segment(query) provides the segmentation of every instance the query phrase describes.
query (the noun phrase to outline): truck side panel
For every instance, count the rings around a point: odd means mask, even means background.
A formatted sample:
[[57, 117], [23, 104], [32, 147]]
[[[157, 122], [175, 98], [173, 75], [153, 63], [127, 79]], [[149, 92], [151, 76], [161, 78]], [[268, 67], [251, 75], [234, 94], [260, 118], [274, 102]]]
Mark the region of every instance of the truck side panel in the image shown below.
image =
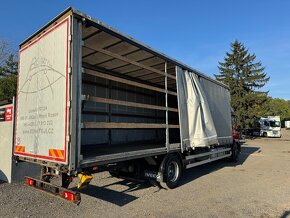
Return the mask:
[[69, 79], [68, 74], [70, 65], [69, 60], [70, 44], [69, 40], [70, 32], [70, 17], [67, 17], [41, 35], [24, 47], [20, 49], [19, 58], [19, 69], [16, 116], [15, 139], [15, 151], [13, 155], [66, 164], [68, 162], [67, 153], [68, 117], [69, 85]]
[[230, 144], [233, 142], [232, 133], [231, 113], [230, 96], [229, 90], [206, 79], [200, 77], [200, 81], [203, 87], [209, 106], [215, 127], [217, 132], [218, 140], [219, 144], [221, 145]]

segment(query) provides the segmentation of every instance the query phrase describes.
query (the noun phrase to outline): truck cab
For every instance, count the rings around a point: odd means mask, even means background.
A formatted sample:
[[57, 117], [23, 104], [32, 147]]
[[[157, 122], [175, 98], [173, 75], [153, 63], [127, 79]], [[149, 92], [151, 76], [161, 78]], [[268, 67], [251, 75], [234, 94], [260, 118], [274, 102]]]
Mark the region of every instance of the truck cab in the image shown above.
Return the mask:
[[260, 120], [260, 136], [267, 137], [281, 137], [281, 127], [280, 116], [270, 116], [266, 117], [261, 117]]

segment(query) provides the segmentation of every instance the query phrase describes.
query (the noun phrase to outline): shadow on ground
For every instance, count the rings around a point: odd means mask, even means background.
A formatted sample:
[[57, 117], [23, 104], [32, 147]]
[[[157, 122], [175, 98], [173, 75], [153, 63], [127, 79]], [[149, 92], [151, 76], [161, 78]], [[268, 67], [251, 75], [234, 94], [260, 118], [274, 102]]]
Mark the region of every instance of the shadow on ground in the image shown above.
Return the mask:
[[290, 211], [286, 211], [282, 214], [281, 218], [289, 218], [290, 216]]
[[6, 183], [7, 183], [7, 182], [0, 180], [0, 185]]
[[[135, 200], [139, 198], [137, 197], [129, 194], [130, 192], [135, 191], [141, 189], [145, 189], [150, 187], [150, 184], [147, 182], [139, 183], [141, 182], [134, 182], [126, 180], [121, 180], [116, 182], [108, 184], [104, 186], [88, 185], [89, 186], [82, 190], [78, 190], [75, 188], [72, 189], [86, 195], [97, 198], [102, 200], [119, 206], [123, 206], [130, 203]], [[116, 191], [108, 187], [116, 185], [121, 185], [127, 187], [125, 190], [121, 191]]]
[[[149, 182], [144, 182], [142, 183], [138, 182], [134, 182], [126, 180], [119, 180], [119, 181], [108, 184], [104, 186], [89, 185], [88, 187], [82, 190], [78, 190], [74, 187], [73, 190], [78, 191], [83, 194], [103, 200], [119, 206], [123, 206], [132, 202], [139, 198], [130, 194], [130, 192], [138, 190], [143, 189], [149, 188], [151, 186]], [[185, 171], [179, 185], [180, 186], [184, 185], [194, 180], [213, 172], [223, 168], [224, 167], [234, 167], [243, 164], [251, 154], [258, 151], [260, 147], [249, 147], [243, 146], [238, 163], [234, 163], [226, 160], [222, 160], [210, 163], [190, 169]], [[109, 188], [115, 185], [121, 185], [128, 188], [122, 191], [116, 191]]]
[[8, 179], [5, 174], [1, 169], [0, 172], [0, 184], [7, 182], [8, 182]]
[[239, 157], [239, 161], [235, 163], [230, 161], [226, 159], [224, 160], [220, 160], [192, 168], [185, 171], [179, 185], [180, 186], [184, 185], [194, 180], [221, 169], [225, 167], [234, 167], [240, 165], [242, 165], [247, 159], [250, 155], [256, 152], [259, 152], [260, 147], [251, 147], [243, 146]]

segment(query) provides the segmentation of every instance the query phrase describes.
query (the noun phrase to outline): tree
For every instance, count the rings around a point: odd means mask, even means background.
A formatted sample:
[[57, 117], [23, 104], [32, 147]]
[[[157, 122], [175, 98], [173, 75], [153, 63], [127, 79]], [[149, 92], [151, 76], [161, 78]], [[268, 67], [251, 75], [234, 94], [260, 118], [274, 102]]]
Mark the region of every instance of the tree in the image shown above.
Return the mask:
[[17, 76], [13, 75], [12, 76], [8, 76], [0, 79], [0, 101], [5, 100], [10, 100], [16, 95], [17, 89]]
[[16, 53], [9, 47], [7, 42], [3, 41], [0, 41], [0, 101], [5, 100], [10, 100], [16, 95], [17, 79], [17, 67], [18, 69], [17, 57]]
[[259, 91], [270, 79], [265, 73], [265, 69], [260, 61], [256, 62], [256, 54], [250, 54], [248, 50], [242, 43], [236, 40], [231, 45], [231, 51], [226, 53], [226, 57], [224, 58], [224, 62], [219, 62], [219, 74], [215, 75], [216, 79], [228, 85], [230, 89], [231, 98], [232, 106], [238, 118], [238, 127], [243, 129], [252, 127], [253, 118], [261, 114], [266, 107], [264, 106], [267, 100], [267, 92], [263, 92]]
[[0, 77], [6, 77], [10, 76], [17, 75], [18, 71], [18, 64], [16, 58], [17, 57], [13, 54], [10, 54], [4, 62], [2, 66], [0, 66]]
[[266, 115], [271, 116], [280, 116], [281, 120], [281, 121], [290, 120], [290, 106], [289, 101], [283, 100], [285, 99], [276, 98], [272, 99], [274, 98], [269, 97], [269, 104], [268, 110], [266, 114]]

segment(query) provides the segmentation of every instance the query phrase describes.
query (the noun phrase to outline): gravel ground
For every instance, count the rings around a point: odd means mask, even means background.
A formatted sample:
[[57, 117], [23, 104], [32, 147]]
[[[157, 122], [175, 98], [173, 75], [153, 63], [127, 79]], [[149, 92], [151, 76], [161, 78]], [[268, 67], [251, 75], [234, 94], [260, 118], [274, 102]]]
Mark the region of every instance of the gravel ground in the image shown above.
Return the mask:
[[243, 146], [240, 160], [236, 165], [225, 161], [220, 161], [201, 166], [185, 171], [180, 186], [173, 190], [165, 190], [145, 184], [134, 183], [110, 177], [109, 173], [102, 173], [96, 174], [90, 186], [82, 192], [82, 202], [78, 207], [71, 203], [38, 190], [33, 189], [22, 184], [12, 184], [0, 183], [0, 217], [251, 217], [290, 217], [290, 131], [284, 131], [282, 139], [269, 139], [257, 138], [252, 140], [248, 139]]

